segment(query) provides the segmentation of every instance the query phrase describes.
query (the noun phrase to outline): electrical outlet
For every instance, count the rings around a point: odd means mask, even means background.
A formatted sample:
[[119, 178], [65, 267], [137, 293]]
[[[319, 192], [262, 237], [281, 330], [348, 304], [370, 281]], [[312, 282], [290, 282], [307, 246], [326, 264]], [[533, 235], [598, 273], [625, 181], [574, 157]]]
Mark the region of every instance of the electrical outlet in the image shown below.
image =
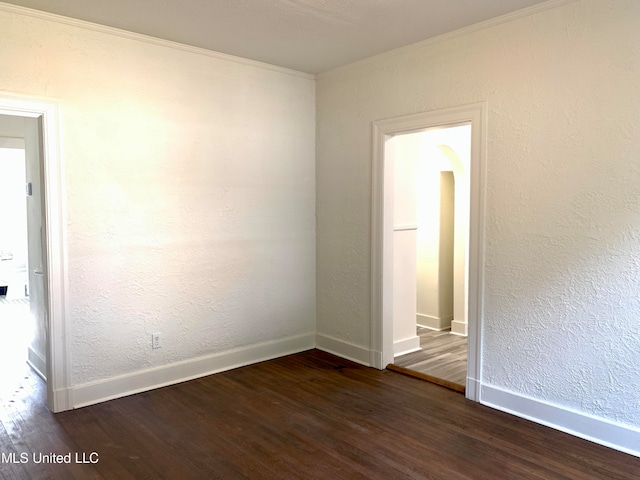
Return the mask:
[[157, 332], [152, 334], [152, 348], [155, 349], [161, 348], [161, 333]]

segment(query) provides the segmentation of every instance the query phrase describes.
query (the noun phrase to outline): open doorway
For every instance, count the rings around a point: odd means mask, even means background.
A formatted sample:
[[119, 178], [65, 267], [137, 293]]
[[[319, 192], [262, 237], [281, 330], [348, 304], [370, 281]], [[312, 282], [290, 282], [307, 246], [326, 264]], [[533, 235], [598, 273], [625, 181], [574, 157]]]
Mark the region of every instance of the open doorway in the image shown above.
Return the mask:
[[33, 325], [29, 304], [28, 291], [28, 259], [27, 210], [25, 198], [26, 169], [25, 148], [22, 119], [0, 116], [0, 281], [0, 366], [0, 399], [5, 401], [18, 389], [22, 388], [28, 357], [28, 346], [30, 342]]
[[[472, 400], [479, 401], [479, 382], [481, 367], [482, 279], [483, 263], [482, 259], [484, 220], [484, 171], [486, 143], [486, 127], [487, 107], [485, 102], [442, 110], [377, 121], [373, 125], [372, 264], [372, 339], [371, 364], [379, 368], [385, 368], [394, 362], [395, 325], [394, 318], [396, 303], [407, 305], [417, 305], [417, 288], [415, 282], [407, 283], [408, 287], [404, 289], [394, 289], [396, 264], [403, 262], [416, 265], [416, 261], [408, 260], [397, 254], [395, 236], [397, 224], [395, 216], [395, 203], [406, 192], [397, 190], [395, 182], [396, 140], [402, 136], [431, 129], [463, 125], [470, 125], [470, 156], [468, 176], [468, 241], [466, 266], [466, 297], [467, 363], [465, 387], [465, 396]], [[415, 301], [395, 297], [398, 292], [414, 292]], [[406, 249], [397, 249], [406, 252], [412, 252]], [[413, 255], [417, 258], [417, 250]]]
[[[2, 206], [3, 210], [9, 208], [16, 212], [26, 200], [27, 254], [23, 273], [16, 264], [10, 270], [11, 281], [6, 286], [6, 293], [12, 308], [0, 313], [11, 316], [11, 322], [21, 322], [21, 318], [26, 310], [32, 327], [28, 333], [27, 346], [18, 341], [19, 334], [3, 336], [16, 346], [18, 351], [27, 351], [27, 359], [30, 366], [46, 383], [46, 405], [53, 413], [72, 408], [69, 384], [65, 323], [66, 273], [66, 257], [62, 189], [62, 175], [58, 154], [57, 108], [53, 103], [0, 94], [0, 128], [7, 127], [0, 136], [7, 138], [9, 142], [23, 142], [25, 178], [15, 188], [21, 190], [22, 201], [16, 200], [16, 205]], [[23, 247], [12, 247], [5, 256], [14, 260], [24, 256], [14, 251]], [[13, 332], [20, 329], [14, 325]]]
[[27, 364], [42, 379], [46, 378], [45, 356], [47, 321], [48, 316], [43, 273], [46, 267], [43, 234], [43, 200], [41, 185], [41, 133], [38, 118], [4, 115], [0, 115], [0, 204], [0, 328], [2, 332], [1, 354], [3, 399], [13, 390], [28, 388], [29, 382]]
[[422, 131], [396, 135], [392, 143], [394, 163], [393, 304], [394, 360], [389, 368], [464, 392], [467, 374], [468, 250], [469, 236], [469, 179], [471, 140], [471, 124], [429, 128]]

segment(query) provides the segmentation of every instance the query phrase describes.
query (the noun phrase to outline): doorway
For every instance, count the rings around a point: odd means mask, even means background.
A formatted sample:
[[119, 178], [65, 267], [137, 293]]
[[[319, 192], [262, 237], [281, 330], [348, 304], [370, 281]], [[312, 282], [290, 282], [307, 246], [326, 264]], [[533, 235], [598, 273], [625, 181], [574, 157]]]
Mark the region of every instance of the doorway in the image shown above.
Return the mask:
[[72, 405], [69, 383], [65, 322], [66, 300], [66, 258], [62, 172], [58, 154], [57, 107], [53, 103], [0, 93], [0, 115], [22, 122], [25, 127], [23, 134], [27, 170], [31, 163], [32, 171], [27, 173], [27, 184], [31, 183], [31, 189], [24, 185], [20, 186], [27, 195], [31, 194], [31, 201], [27, 202], [29, 222], [34, 221], [29, 227], [27, 273], [28, 277], [30, 310], [37, 315], [29, 351], [29, 361], [37, 372], [46, 380], [47, 406], [53, 412], [71, 409]]
[[467, 374], [468, 246], [469, 236], [469, 183], [471, 126], [468, 122], [464, 124], [430, 128], [422, 131], [396, 135], [386, 148], [393, 148], [394, 167], [393, 298], [394, 361], [389, 368], [464, 392]]
[[395, 217], [395, 202], [400, 199], [403, 192], [397, 192], [394, 175], [396, 162], [394, 141], [401, 136], [426, 130], [468, 124], [471, 130], [470, 164], [468, 177], [469, 187], [469, 227], [466, 283], [467, 287], [466, 303], [468, 343], [465, 394], [467, 398], [479, 401], [480, 360], [481, 356], [482, 290], [483, 251], [484, 173], [486, 138], [486, 124], [487, 108], [485, 103], [476, 104], [373, 122], [373, 184], [372, 207], [372, 336], [371, 365], [384, 369], [394, 360], [394, 309], [396, 301], [394, 297], [394, 268], [401, 259], [394, 254], [395, 246], [394, 230], [397, 224]]
[[23, 121], [12, 117], [0, 116], [0, 270], [0, 362], [2, 366], [0, 370], [0, 399], [5, 402], [18, 389], [22, 387], [28, 359], [28, 350], [33, 322], [30, 313], [27, 287], [28, 283], [28, 262], [27, 211], [25, 197], [26, 169]]
[[2, 297], [2, 318], [4, 342], [11, 341], [11, 348], [5, 349], [5, 354], [15, 350], [14, 363], [19, 361], [17, 353], [26, 352], [27, 361], [38, 376], [45, 378], [46, 321], [47, 313], [43, 273], [45, 265], [44, 245], [42, 236], [43, 228], [43, 200], [41, 184], [41, 136], [38, 118], [0, 115], [0, 166], [3, 174], [0, 183], [0, 200], [2, 231], [0, 235], [0, 286]]

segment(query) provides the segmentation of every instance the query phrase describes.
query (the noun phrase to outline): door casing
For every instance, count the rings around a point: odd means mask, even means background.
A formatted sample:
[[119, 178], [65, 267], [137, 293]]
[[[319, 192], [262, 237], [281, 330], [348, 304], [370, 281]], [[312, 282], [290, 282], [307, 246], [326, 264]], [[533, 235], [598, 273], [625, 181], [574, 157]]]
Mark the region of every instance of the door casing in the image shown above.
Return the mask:
[[480, 401], [480, 395], [483, 299], [485, 187], [487, 122], [488, 108], [486, 102], [472, 104], [377, 121], [373, 123], [372, 207], [371, 308], [371, 338], [370, 365], [381, 369], [393, 362], [393, 177], [394, 161], [392, 151], [387, 145], [387, 141], [396, 135], [411, 133], [435, 127], [444, 127], [471, 122], [470, 203], [469, 236], [468, 345], [466, 397], [475, 401]]
[[58, 115], [57, 105], [53, 101], [21, 96], [0, 91], [0, 114], [22, 117], [38, 118], [41, 128], [41, 142], [42, 194], [44, 198], [43, 224], [44, 236], [43, 268], [45, 288], [46, 322], [46, 363], [47, 407], [54, 412], [72, 409], [69, 368], [68, 335], [66, 326], [67, 300], [67, 263], [63, 166], [59, 152]]

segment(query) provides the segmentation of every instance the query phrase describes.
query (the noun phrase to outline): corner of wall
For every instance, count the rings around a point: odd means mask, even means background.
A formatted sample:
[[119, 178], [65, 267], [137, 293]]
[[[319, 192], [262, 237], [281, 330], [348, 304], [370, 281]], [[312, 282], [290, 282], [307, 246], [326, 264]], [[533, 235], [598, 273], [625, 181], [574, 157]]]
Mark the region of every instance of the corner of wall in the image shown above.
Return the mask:
[[75, 386], [72, 390], [72, 403], [74, 409], [166, 386], [171, 385], [244, 366], [308, 350], [314, 348], [314, 335], [311, 333], [243, 347], [160, 367], [147, 369], [98, 381]]
[[315, 339], [316, 341], [316, 348], [320, 350], [355, 362], [367, 366], [371, 366], [371, 353], [369, 349], [364, 347], [353, 344], [327, 335], [316, 333]]

